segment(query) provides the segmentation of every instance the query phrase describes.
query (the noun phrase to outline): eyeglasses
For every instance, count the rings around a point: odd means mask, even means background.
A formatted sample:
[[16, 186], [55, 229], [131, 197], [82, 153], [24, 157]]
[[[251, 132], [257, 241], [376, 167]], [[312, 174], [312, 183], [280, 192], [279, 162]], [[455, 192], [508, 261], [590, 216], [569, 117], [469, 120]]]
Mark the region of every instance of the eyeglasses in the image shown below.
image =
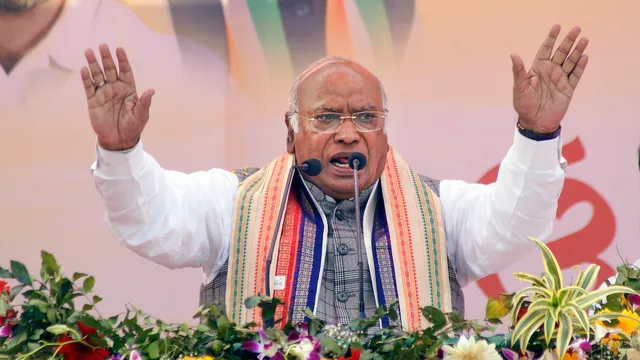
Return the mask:
[[313, 130], [319, 133], [336, 133], [339, 129], [345, 119], [351, 119], [356, 128], [359, 132], [372, 132], [377, 131], [383, 128], [387, 115], [387, 111], [383, 112], [379, 111], [366, 111], [352, 114], [351, 116], [345, 116], [339, 113], [324, 113], [316, 114], [311, 117], [306, 117], [298, 113], [299, 116], [309, 121]]

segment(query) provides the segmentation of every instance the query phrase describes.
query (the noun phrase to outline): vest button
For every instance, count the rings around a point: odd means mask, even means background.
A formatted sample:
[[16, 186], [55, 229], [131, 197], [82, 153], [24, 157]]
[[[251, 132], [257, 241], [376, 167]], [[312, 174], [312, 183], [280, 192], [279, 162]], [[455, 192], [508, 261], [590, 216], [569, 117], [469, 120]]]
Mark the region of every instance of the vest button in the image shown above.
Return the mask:
[[344, 212], [341, 210], [337, 210], [335, 214], [336, 218], [340, 221], [343, 221], [344, 219]]
[[343, 292], [338, 293], [337, 297], [338, 301], [342, 302], [346, 302], [348, 300], [348, 296], [346, 292], [343, 291]]
[[340, 244], [338, 247], [338, 252], [342, 255], [347, 255], [349, 252], [349, 247], [345, 244]]

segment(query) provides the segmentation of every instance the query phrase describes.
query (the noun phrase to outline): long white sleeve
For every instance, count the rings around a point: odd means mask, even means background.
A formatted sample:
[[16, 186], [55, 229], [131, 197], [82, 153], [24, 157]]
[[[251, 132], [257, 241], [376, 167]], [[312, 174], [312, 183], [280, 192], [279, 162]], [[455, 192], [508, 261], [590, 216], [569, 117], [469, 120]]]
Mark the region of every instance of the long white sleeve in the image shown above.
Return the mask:
[[107, 223], [119, 241], [139, 255], [161, 265], [172, 269], [189, 267], [202, 268], [205, 284], [213, 279], [228, 257], [229, 240], [234, 200], [239, 180], [233, 173], [218, 169], [187, 174], [163, 169], [154, 158], [143, 150], [142, 142], [135, 147], [127, 153], [107, 151], [97, 146], [96, 162], [92, 166], [94, 182], [104, 202]]
[[440, 185], [440, 194], [444, 217], [449, 258], [455, 265], [461, 286], [502, 270], [520, 258], [535, 246], [527, 237], [533, 237], [543, 241], [550, 235], [564, 181], [565, 160], [561, 156], [561, 138], [543, 141], [536, 141], [526, 138], [516, 131], [513, 144], [501, 164], [496, 182], [488, 185], [472, 184], [457, 180], [442, 181]]

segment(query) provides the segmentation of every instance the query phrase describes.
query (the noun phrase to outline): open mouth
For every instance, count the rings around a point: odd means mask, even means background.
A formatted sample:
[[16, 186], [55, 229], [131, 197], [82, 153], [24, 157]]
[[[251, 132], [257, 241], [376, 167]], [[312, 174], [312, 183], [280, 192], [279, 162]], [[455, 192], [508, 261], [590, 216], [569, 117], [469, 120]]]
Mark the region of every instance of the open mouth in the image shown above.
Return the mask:
[[333, 165], [340, 168], [349, 168], [348, 157], [346, 156], [338, 156], [331, 159], [330, 162]]

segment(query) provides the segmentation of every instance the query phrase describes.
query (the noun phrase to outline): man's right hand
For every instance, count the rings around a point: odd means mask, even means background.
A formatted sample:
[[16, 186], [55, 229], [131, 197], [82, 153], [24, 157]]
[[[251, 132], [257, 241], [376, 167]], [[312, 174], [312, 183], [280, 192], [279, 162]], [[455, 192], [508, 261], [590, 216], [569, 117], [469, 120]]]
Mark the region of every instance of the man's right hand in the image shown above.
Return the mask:
[[115, 151], [124, 150], [135, 147], [149, 118], [149, 110], [152, 97], [156, 91], [152, 89], [145, 90], [138, 98], [132, 69], [124, 49], [118, 47], [115, 52], [119, 63], [117, 68], [107, 45], [103, 44], [99, 47], [102, 63], [102, 68], [91, 49], [85, 50], [88, 67], [81, 68], [81, 77], [85, 90], [91, 124], [97, 136], [98, 145], [105, 149]]

